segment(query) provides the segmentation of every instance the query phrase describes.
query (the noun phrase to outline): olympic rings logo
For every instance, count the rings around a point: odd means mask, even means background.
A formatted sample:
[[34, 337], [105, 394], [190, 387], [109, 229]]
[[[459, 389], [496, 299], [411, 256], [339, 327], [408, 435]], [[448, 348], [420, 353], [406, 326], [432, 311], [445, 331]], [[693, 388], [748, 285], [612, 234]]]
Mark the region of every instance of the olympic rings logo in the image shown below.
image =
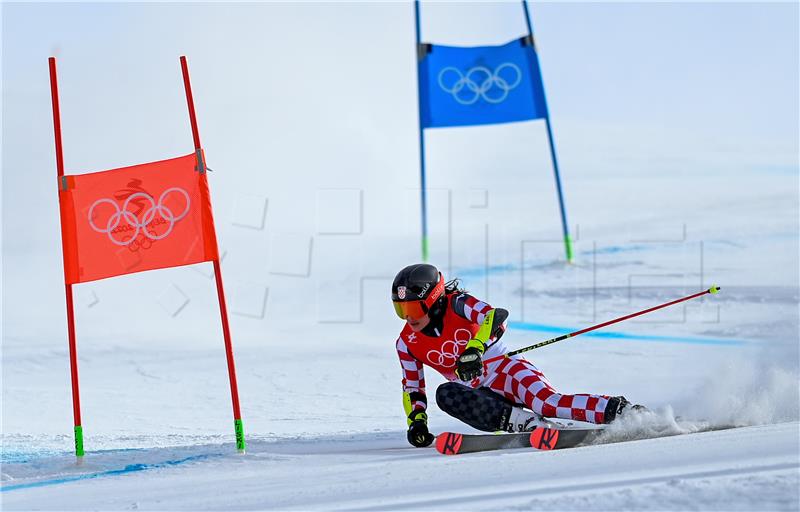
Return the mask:
[[472, 105], [482, 98], [488, 103], [497, 104], [503, 102], [507, 97], [510, 91], [518, 86], [522, 80], [522, 72], [518, 66], [510, 62], [505, 62], [497, 67], [493, 72], [485, 66], [475, 66], [468, 70], [465, 74], [455, 67], [445, 67], [439, 72], [438, 83], [442, 90], [452, 95], [457, 102], [463, 105]]
[[[148, 248], [152, 241], [164, 239], [171, 233], [176, 223], [185, 217], [190, 212], [190, 196], [183, 188], [173, 187], [164, 191], [159, 197], [157, 203], [151, 194], [143, 192], [137, 192], [128, 196], [121, 207], [111, 199], [105, 198], [99, 199], [93, 203], [88, 212], [88, 222], [92, 229], [98, 232], [107, 234], [110, 241], [119, 246], [128, 246], [135, 242], [137, 247]], [[95, 223], [95, 209], [102, 204], [109, 204], [115, 210], [108, 219], [104, 227], [98, 227]], [[177, 215], [164, 203], [170, 193], [177, 193], [185, 199], [185, 206], [182, 212]], [[140, 221], [138, 214], [129, 210], [130, 203], [139, 204], [133, 201], [149, 203], [149, 207], [145, 210]], [[153, 227], [162, 224], [169, 225], [163, 233], [157, 234]], [[119, 233], [123, 233], [128, 236], [117, 237]], [[140, 233], [146, 237], [139, 240]]]
[[[461, 349], [466, 346], [472, 337], [472, 333], [468, 329], [460, 328], [455, 331], [454, 336], [455, 340], [447, 340], [441, 346], [441, 351], [435, 350], [430, 350], [427, 355], [428, 361], [433, 365], [441, 366], [447, 368], [451, 368], [456, 366], [456, 362], [460, 354]], [[459, 333], [465, 333], [466, 337], [463, 339], [459, 339]]]

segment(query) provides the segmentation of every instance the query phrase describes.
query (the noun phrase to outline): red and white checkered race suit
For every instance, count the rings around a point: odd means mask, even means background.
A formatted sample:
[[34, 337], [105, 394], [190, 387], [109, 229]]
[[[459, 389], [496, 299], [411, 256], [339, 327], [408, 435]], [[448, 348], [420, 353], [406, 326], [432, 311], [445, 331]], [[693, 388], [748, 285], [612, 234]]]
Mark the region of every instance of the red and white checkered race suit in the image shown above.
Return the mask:
[[[395, 342], [403, 373], [402, 390], [411, 397], [411, 409], [427, 409], [423, 366], [430, 366], [450, 381], [460, 381], [455, 373], [456, 362], [469, 341], [479, 329], [487, 313], [494, 308], [465, 293], [456, 292], [447, 296], [448, 302], [441, 330], [435, 328], [432, 336], [421, 333], [414, 333], [407, 323]], [[602, 395], [580, 394], [571, 395], [558, 393], [536, 366], [519, 356], [514, 356], [490, 363], [485, 369], [484, 374], [468, 383], [472, 388], [487, 387], [497, 393], [544, 416], [598, 423], [603, 423], [605, 410], [609, 397]], [[500, 339], [505, 325], [498, 335], [490, 339], [483, 357], [487, 359], [504, 354], [508, 351]]]

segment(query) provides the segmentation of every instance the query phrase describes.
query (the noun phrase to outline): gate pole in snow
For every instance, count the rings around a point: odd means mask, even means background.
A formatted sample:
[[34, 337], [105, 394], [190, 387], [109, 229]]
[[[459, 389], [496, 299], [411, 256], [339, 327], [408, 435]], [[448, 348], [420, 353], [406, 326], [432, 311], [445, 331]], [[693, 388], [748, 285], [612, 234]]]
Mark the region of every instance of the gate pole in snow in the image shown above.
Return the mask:
[[[571, 263], [573, 259], [572, 241], [569, 232], [564, 202], [557, 158], [551, 127], [544, 86], [542, 86], [542, 92], [544, 99], [545, 121], [551, 157], [559, 202], [560, 212], [567, 262]], [[534, 41], [533, 30], [527, 3], [527, 0], [522, 0], [523, 7], [530, 40]], [[535, 44], [533, 45], [534, 52], [536, 52]]]
[[[74, 423], [74, 432], [75, 452], [80, 461], [84, 455], [83, 436], [81, 417], [78, 368], [74, 312], [72, 284], [67, 283], [65, 278], [67, 321], [72, 392]], [[54, 57], [49, 57], [49, 68], [54, 128], [55, 147], [57, 170], [57, 175], [59, 182], [64, 175], [63, 153], [56, 67], [56, 61]], [[66, 252], [63, 247], [64, 237], [62, 231], [62, 257], [65, 258]], [[59, 194], [59, 205], [61, 202], [61, 194]], [[66, 258], [64, 264], [66, 270]]]
[[420, 153], [421, 191], [421, 212], [422, 234], [422, 261], [427, 263], [429, 254], [428, 239], [428, 235], [426, 187], [424, 129], [422, 117], [421, 104], [420, 97], [422, 93], [422, 87], [419, 69], [421, 36], [420, 21], [420, 11], [419, 0], [415, 0], [415, 23], [416, 45], [415, 54], [417, 58], [418, 98], [419, 139]]
[[[234, 359], [222, 279], [219, 257], [213, 261], [215, 278], [222, 324], [231, 392], [237, 450], [241, 453], [245, 452], [246, 446], [240, 409]], [[181, 56], [180, 59], [191, 125], [195, 149], [202, 156], [200, 139], [189, 76], [188, 66], [186, 56]]]

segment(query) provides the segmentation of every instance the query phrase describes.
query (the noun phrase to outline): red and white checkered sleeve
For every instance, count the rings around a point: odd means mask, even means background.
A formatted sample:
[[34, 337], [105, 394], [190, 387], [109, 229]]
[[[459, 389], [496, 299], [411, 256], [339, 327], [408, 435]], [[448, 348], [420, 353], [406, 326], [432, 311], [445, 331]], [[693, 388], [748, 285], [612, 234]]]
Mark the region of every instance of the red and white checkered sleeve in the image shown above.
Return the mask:
[[396, 344], [397, 352], [400, 360], [403, 376], [402, 383], [403, 391], [411, 397], [411, 406], [412, 410], [420, 408], [425, 410], [427, 407], [425, 396], [425, 385], [423, 364], [412, 355], [402, 337], [398, 337]]
[[451, 301], [451, 306], [456, 314], [470, 321], [475, 324], [482, 324], [485, 318], [486, 313], [493, 309], [491, 305], [477, 299], [469, 294], [462, 293], [455, 296]]

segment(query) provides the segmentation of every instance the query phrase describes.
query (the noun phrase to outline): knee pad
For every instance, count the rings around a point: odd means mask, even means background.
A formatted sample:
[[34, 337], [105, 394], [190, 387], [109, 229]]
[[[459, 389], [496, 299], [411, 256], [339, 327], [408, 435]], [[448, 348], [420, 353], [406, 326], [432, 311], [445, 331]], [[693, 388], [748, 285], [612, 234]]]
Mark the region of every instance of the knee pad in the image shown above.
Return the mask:
[[487, 388], [474, 389], [455, 382], [447, 382], [438, 387], [436, 393], [436, 403], [441, 410], [478, 430], [491, 432], [506, 429], [512, 409], [512, 403], [503, 397]]

